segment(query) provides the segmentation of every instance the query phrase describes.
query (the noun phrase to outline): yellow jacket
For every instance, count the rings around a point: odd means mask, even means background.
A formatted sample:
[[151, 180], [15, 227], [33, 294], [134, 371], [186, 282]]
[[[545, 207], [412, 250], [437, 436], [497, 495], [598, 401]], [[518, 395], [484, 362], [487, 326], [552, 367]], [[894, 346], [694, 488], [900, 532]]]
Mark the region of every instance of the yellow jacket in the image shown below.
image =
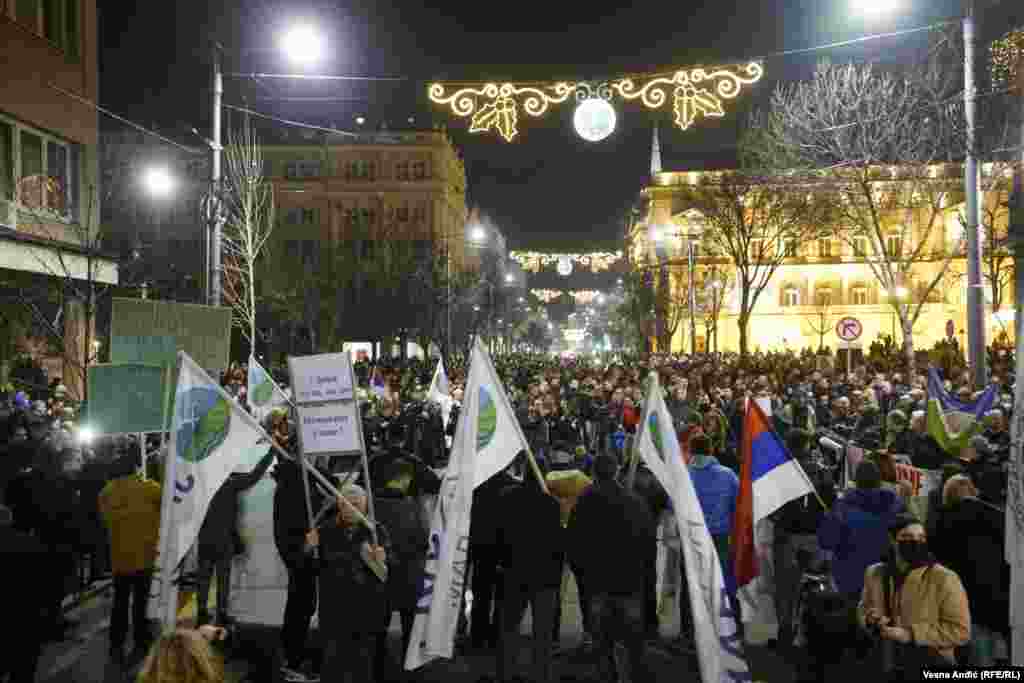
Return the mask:
[[892, 620], [892, 625], [907, 628], [911, 634], [913, 644], [931, 647], [950, 662], [955, 664], [955, 648], [967, 644], [971, 634], [971, 620], [967, 596], [960, 579], [955, 572], [939, 564], [912, 570], [906, 577], [900, 590], [896, 592], [894, 580], [890, 578], [890, 605], [885, 605], [883, 581], [884, 564], [880, 563], [867, 568], [864, 587], [858, 610], [858, 622], [865, 627], [865, 611], [870, 608], [878, 609]]
[[112, 480], [106, 484], [99, 497], [99, 509], [111, 534], [111, 557], [113, 574], [122, 575], [154, 568], [156, 560], [159, 534], [162, 491], [161, 485], [151, 480], [143, 480], [137, 474]]

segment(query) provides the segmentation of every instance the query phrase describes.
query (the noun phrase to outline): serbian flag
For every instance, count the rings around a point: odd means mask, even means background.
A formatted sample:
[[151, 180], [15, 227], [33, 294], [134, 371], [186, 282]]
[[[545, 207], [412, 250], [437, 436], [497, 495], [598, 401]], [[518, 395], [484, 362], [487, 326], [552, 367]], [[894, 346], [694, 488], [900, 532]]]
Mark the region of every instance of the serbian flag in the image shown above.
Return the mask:
[[798, 462], [791, 457], [781, 440], [771, 427], [771, 421], [756, 401], [750, 400], [747, 404], [741, 443], [741, 477], [734, 522], [735, 561], [734, 568], [737, 587], [751, 582], [759, 573], [755, 544], [754, 528], [757, 523], [790, 501], [814, 492], [814, 487]]

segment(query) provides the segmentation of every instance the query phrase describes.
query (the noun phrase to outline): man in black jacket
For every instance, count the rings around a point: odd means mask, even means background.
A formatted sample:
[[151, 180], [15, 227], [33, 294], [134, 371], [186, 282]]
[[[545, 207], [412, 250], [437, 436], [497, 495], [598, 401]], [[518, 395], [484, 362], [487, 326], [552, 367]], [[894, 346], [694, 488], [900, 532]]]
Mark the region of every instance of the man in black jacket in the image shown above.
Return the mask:
[[[288, 590], [281, 635], [284, 654], [284, 673], [292, 680], [300, 680], [299, 669], [306, 657], [306, 643], [312, 617], [317, 609], [317, 580], [318, 568], [306, 550], [306, 535], [310, 530], [301, 465], [292, 460], [279, 457], [272, 474], [276, 482], [274, 497], [274, 534], [276, 547], [288, 571]], [[290, 435], [287, 414], [272, 419], [271, 435], [285, 449], [294, 454], [294, 440]], [[320, 510], [323, 500], [317, 487], [310, 485], [311, 503], [313, 510]]]
[[570, 518], [567, 530], [567, 547], [571, 557], [584, 571], [592, 598], [592, 608], [600, 648], [599, 662], [605, 680], [617, 680], [614, 653], [614, 641], [624, 642], [629, 657], [632, 680], [636, 683], [646, 683], [652, 679], [644, 658], [645, 605], [644, 592], [648, 556], [656, 544], [656, 528], [646, 504], [626, 491], [616, 480], [618, 466], [614, 456], [603, 454], [594, 459], [595, 484], [581, 496]]
[[469, 539], [468, 562], [471, 566], [471, 588], [473, 596], [470, 631], [471, 646], [475, 649], [494, 648], [498, 643], [500, 618], [501, 588], [498, 572], [499, 547], [497, 537], [497, 526], [503, 516], [500, 498], [504, 490], [517, 484], [516, 480], [503, 470], [476, 488], [473, 493]]
[[533, 634], [533, 662], [535, 674], [531, 680], [537, 683], [552, 683], [552, 630], [558, 626], [554, 622], [562, 574], [563, 550], [560, 506], [555, 498], [547, 494], [531, 472], [524, 483], [506, 489], [500, 496], [501, 508], [506, 511], [497, 524], [497, 543], [500, 564], [504, 569], [501, 616], [501, 631], [498, 660], [498, 679], [503, 683], [509, 682], [516, 651], [514, 642], [527, 603], [531, 606]]
[[216, 598], [217, 612], [216, 623], [223, 625], [229, 623], [229, 606], [231, 567], [233, 557], [243, 551], [241, 538], [238, 530], [239, 502], [241, 495], [260, 481], [273, 462], [274, 452], [271, 448], [252, 471], [239, 470], [232, 473], [213, 497], [198, 535], [198, 559], [197, 618], [199, 626], [209, 622], [208, 601], [209, 590], [214, 572], [217, 576], [217, 594]]
[[[777, 642], [782, 649], [792, 645], [795, 634], [794, 609], [803, 571], [813, 566], [822, 554], [817, 539], [818, 526], [825, 512], [816, 496], [809, 494], [783, 505], [773, 516], [774, 528], [775, 605], [779, 625]], [[828, 472], [819, 470], [810, 458], [810, 447], [813, 434], [803, 430], [792, 430], [787, 437], [787, 446], [791, 454], [811, 478], [817, 490], [828, 505], [835, 498], [835, 487]]]
[[45, 619], [45, 605], [39, 598], [50, 586], [54, 565], [48, 549], [40, 540], [30, 534], [14, 529], [11, 510], [0, 505], [0, 580], [8, 589], [8, 599], [5, 604], [16, 621], [6, 633], [4, 654], [0, 658], [0, 679], [15, 683], [33, 683], [44, 637]]

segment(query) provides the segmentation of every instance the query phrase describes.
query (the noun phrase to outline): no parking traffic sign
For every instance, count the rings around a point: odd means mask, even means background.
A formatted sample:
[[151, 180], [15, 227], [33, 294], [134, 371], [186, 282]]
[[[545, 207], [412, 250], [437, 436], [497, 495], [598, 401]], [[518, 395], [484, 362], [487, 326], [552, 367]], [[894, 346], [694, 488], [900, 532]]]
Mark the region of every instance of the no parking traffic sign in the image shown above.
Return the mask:
[[836, 329], [836, 333], [840, 340], [850, 343], [859, 339], [863, 331], [862, 324], [858, 319], [851, 317], [844, 317], [837, 322]]

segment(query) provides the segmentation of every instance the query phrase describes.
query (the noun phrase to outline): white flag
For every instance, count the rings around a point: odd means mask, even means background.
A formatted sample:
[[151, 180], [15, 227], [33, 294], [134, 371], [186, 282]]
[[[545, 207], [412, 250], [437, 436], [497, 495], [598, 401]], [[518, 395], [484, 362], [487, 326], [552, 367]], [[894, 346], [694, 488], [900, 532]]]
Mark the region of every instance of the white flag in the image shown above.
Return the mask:
[[450, 394], [450, 385], [443, 364], [443, 359], [439, 358], [438, 363], [427, 394], [427, 400], [438, 403], [441, 407], [443, 422], [446, 427], [448, 423], [453, 403], [453, 400]]
[[180, 355], [180, 371], [175, 400], [168, 457], [174, 459], [173, 467], [174, 479], [165, 483], [165, 487], [172, 486], [169, 507], [163, 511], [161, 519], [161, 537], [169, 530], [167, 558], [161, 558], [161, 567], [168, 558], [170, 568], [175, 568], [195, 541], [212, 498], [232, 471], [242, 454], [252, 452], [260, 443], [270, 445], [269, 439], [256, 420], [246, 412], [183, 351]]
[[702, 683], [728, 683], [751, 680], [736, 622], [738, 617], [733, 613], [728, 597], [719, 559], [679, 445], [656, 375], [652, 375], [645, 404], [646, 408], [637, 441], [638, 453], [670, 497], [677, 521], [684, 559]]
[[468, 379], [449, 466], [445, 474], [432, 519], [428, 553], [405, 665], [406, 670], [415, 669], [437, 658], [451, 658], [465, 581], [472, 498], [474, 488], [511, 464], [519, 452], [528, 446], [511, 409], [505, 392], [482, 345], [478, 341], [472, 351]]
[[275, 383], [271, 376], [256, 359], [255, 356], [251, 356], [248, 365], [248, 377], [247, 400], [252, 411], [257, 420], [261, 421], [275, 408], [289, 404], [288, 398], [284, 391]]

